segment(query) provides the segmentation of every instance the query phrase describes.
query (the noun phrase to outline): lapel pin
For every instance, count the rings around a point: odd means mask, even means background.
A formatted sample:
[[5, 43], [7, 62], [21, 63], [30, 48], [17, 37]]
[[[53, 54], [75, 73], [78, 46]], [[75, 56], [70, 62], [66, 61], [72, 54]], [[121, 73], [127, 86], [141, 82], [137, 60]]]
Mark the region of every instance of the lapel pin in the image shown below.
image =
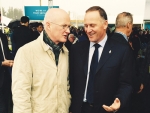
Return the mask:
[[109, 52], [110, 55], [111, 51], [111, 49]]

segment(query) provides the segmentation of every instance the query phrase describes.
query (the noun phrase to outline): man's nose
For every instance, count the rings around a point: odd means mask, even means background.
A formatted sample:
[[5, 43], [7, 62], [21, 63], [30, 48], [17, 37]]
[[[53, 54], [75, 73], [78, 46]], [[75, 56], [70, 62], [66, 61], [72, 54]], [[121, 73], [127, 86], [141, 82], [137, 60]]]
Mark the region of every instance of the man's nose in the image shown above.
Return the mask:
[[66, 31], [69, 35], [70, 31], [70, 29], [71, 28], [67, 27]]
[[91, 27], [88, 26], [86, 29], [87, 32], [91, 32], [92, 31]]

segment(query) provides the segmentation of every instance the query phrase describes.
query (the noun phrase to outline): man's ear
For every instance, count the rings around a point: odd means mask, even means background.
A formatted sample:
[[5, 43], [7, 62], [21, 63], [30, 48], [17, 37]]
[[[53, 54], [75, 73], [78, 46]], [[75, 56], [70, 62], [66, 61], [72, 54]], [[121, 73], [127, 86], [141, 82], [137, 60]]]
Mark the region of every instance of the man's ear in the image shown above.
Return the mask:
[[126, 23], [128, 24], [126, 25], [128, 30], [130, 27], [130, 23]]
[[47, 29], [50, 30], [51, 26], [52, 25], [48, 22], [46, 22]]
[[108, 25], [108, 21], [106, 19], [104, 22], [104, 29], [107, 29]]

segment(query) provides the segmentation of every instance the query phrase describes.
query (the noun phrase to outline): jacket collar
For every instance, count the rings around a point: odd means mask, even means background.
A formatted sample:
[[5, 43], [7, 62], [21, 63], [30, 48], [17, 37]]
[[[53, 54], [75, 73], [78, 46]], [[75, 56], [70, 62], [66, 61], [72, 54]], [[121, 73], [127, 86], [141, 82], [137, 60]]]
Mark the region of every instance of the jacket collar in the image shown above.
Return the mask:
[[[44, 51], [48, 51], [50, 48], [52, 51], [52, 48], [47, 44], [43, 41], [43, 32], [41, 32], [39, 37], [37, 39], [41, 44], [44, 50]], [[67, 48], [64, 46], [64, 45], [63, 43], [62, 52], [68, 52]]]

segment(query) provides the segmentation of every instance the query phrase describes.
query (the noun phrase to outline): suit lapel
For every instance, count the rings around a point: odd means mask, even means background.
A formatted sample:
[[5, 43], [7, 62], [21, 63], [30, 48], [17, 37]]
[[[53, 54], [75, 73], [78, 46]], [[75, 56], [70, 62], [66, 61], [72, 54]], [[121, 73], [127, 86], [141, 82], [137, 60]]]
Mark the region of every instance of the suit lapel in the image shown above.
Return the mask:
[[88, 62], [89, 52], [89, 48], [90, 42], [88, 41], [84, 44], [81, 45], [83, 46], [79, 49], [81, 49], [80, 53], [82, 61], [83, 61], [83, 65], [85, 77], [87, 75], [88, 67]]
[[109, 42], [110, 39], [107, 39], [107, 40], [102, 53], [101, 56], [99, 63], [97, 67], [96, 72], [97, 74], [98, 71], [104, 64], [107, 60], [113, 53], [113, 47], [112, 49], [113, 45], [114, 44], [110, 43], [110, 40]]

